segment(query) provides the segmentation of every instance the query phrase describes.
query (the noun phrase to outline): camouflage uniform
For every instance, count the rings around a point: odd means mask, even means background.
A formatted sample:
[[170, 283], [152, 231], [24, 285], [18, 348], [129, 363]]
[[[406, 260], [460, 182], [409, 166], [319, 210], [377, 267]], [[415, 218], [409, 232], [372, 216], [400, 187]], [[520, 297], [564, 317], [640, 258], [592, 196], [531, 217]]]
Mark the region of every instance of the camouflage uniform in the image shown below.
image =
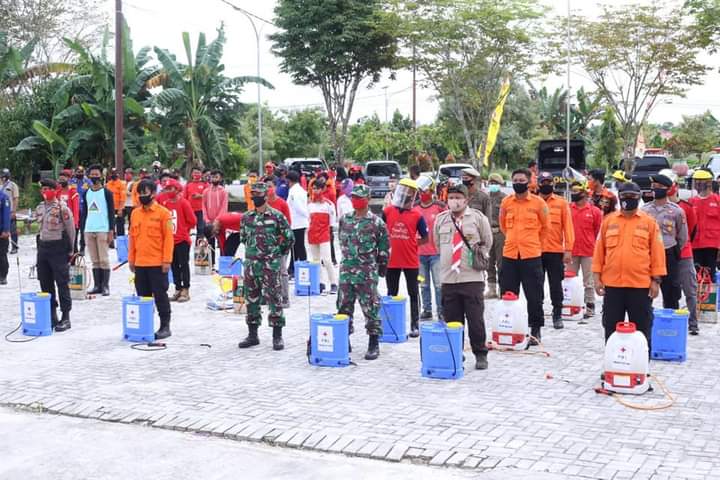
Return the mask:
[[[339, 238], [342, 254], [342, 258], [339, 275], [339, 287], [337, 301], [337, 312], [353, 316], [355, 300], [357, 299], [365, 316], [367, 334], [372, 335], [382, 335], [382, 329], [379, 317], [378, 271], [386, 271], [389, 257], [389, 240], [385, 223], [376, 215], [368, 211], [365, 217], [359, 218], [353, 213], [346, 214], [339, 222]], [[369, 197], [369, 188], [365, 185], [356, 185], [353, 190], [353, 196]]]
[[293, 245], [294, 237], [287, 220], [282, 213], [268, 206], [263, 213], [253, 210], [244, 215], [241, 222], [239, 234], [240, 242], [245, 244], [244, 275], [244, 285], [247, 310], [246, 324], [251, 325], [260, 325], [262, 320], [261, 309], [261, 301], [269, 307], [268, 323], [272, 327], [284, 327], [285, 321], [282, 308], [281, 263]]

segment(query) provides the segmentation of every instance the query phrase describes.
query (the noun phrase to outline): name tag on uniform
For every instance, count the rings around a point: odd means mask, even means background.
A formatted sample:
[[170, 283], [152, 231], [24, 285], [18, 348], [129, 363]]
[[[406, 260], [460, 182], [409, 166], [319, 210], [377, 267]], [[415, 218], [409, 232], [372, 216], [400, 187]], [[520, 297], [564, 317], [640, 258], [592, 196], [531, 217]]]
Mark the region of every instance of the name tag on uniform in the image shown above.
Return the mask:
[[275, 225], [276, 222], [273, 220], [265, 220], [263, 223], [266, 225]]

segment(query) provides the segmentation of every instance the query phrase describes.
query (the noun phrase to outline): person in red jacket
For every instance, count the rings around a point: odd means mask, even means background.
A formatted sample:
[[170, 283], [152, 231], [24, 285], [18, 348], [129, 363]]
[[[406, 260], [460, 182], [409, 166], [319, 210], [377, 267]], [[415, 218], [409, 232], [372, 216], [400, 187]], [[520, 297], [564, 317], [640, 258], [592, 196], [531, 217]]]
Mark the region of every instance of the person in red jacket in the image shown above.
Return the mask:
[[678, 195], [679, 189], [674, 175], [667, 174], [667, 176], [674, 180], [673, 186], [669, 189], [668, 196], [672, 202], [677, 203], [683, 210], [686, 217], [688, 233], [688, 240], [683, 247], [680, 253], [678, 265], [678, 275], [682, 291], [685, 297], [686, 306], [689, 312], [689, 318], [688, 327], [690, 335], [698, 335], [699, 333], [697, 314], [697, 273], [695, 267], [695, 262], [693, 256], [692, 242], [697, 230], [697, 217], [695, 209], [691, 203], [685, 200], [681, 200]]
[[588, 199], [588, 191], [578, 183], [571, 185], [571, 212], [575, 238], [572, 253], [572, 259], [569, 267], [576, 275], [582, 268], [582, 273], [586, 308], [584, 318], [594, 317], [595, 305], [595, 298], [592, 269], [592, 263], [595, 244], [602, 224], [603, 216], [601, 210]]
[[[270, 207], [281, 212], [288, 222], [288, 224], [291, 224], [291, 215], [289, 206], [285, 200], [277, 195], [276, 186], [274, 180], [275, 177], [268, 176], [263, 179], [267, 186], [267, 202]], [[289, 253], [281, 262], [281, 279], [283, 303], [283, 308], [289, 308], [289, 279], [287, 266]]]
[[179, 181], [171, 178], [163, 181], [163, 193], [158, 196], [158, 202], [164, 207], [170, 211], [172, 217], [174, 246], [172, 264], [171, 266], [175, 285], [175, 294], [169, 299], [180, 303], [189, 301], [190, 275], [189, 258], [191, 242], [190, 230], [196, 226], [196, 218], [189, 202], [183, 196], [183, 188]]
[[694, 207], [697, 221], [695, 234], [692, 238], [692, 244], [694, 260], [697, 265], [706, 269], [710, 277], [710, 282], [714, 283], [716, 264], [718, 260], [718, 249], [720, 245], [720, 197], [711, 190], [713, 177], [712, 173], [704, 169], [699, 169], [693, 175], [693, 187], [698, 191], [698, 196], [690, 198], [689, 202]]
[[413, 209], [417, 192], [416, 182], [406, 177], [400, 181], [394, 192], [392, 204], [384, 209], [383, 217], [388, 229], [391, 249], [386, 277], [389, 296], [397, 296], [399, 289], [400, 274], [404, 273], [411, 309], [411, 326], [410, 337], [419, 337], [419, 299], [418, 276], [420, 264], [418, 246], [429, 242], [429, 234], [425, 220], [419, 211]]
[[222, 256], [235, 256], [240, 243], [239, 234], [240, 223], [244, 214], [240, 212], [228, 212], [218, 217], [211, 223], [206, 225], [204, 229], [204, 234], [207, 240], [217, 239]]
[[76, 229], [79, 229], [80, 214], [79, 199], [79, 195], [75, 186], [68, 183], [72, 175], [72, 170], [66, 169], [61, 172], [58, 176], [58, 180], [57, 197], [60, 201], [65, 203], [71, 211]]
[[203, 215], [203, 193], [209, 186], [209, 184], [203, 180], [202, 170], [198, 167], [194, 167], [191, 172], [191, 178], [186, 184], [183, 193], [184, 198], [189, 202], [196, 218], [196, 229], [198, 233], [196, 240], [201, 237], [199, 233], [204, 230], [205, 223]]

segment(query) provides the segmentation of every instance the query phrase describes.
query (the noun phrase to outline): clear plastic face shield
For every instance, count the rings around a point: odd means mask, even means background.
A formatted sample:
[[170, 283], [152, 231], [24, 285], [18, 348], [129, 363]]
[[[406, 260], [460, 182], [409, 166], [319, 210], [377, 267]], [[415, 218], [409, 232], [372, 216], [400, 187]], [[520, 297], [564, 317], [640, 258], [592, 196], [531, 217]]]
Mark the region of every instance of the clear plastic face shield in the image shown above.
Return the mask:
[[433, 180], [429, 177], [424, 175], [420, 175], [415, 181], [418, 191], [427, 191], [432, 189], [433, 185]]
[[404, 209], [410, 209], [413, 207], [415, 199], [417, 193], [417, 189], [413, 187], [406, 185], [401, 182], [395, 189], [393, 195], [391, 204], [396, 207]]

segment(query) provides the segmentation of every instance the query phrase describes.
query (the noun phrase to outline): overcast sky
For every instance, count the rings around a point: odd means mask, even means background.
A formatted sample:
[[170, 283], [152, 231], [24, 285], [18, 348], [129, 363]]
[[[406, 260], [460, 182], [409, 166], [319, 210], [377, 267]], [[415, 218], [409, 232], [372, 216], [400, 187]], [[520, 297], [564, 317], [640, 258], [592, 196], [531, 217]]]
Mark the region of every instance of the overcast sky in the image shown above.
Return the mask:
[[[225, 21], [227, 40], [224, 61], [229, 75], [255, 75], [257, 70], [255, 34], [248, 19], [218, 0], [156, 0], [149, 2], [138, 0], [123, 0], [125, 14], [131, 29], [135, 50], [145, 45], [165, 47], [175, 53], [183, 62], [185, 58], [181, 35], [184, 30], [190, 32], [195, 46], [198, 32], [204, 31], [211, 39], [221, 22]], [[315, 106], [322, 107], [322, 97], [318, 89], [293, 85], [289, 76], [280, 72], [279, 59], [273, 56], [267, 35], [275, 31], [276, 27], [254, 20], [261, 33], [261, 75], [275, 86], [275, 90], [262, 89], [263, 102], [273, 109], [301, 109]], [[657, 122], [670, 121], [678, 123], [682, 116], [701, 113], [709, 109], [720, 119], [720, 76], [717, 72], [720, 65], [720, 55], [702, 58], [715, 69], [706, 77], [704, 85], [691, 89], [685, 98], [673, 99], [671, 104], [659, 105], [654, 111], [650, 121]], [[388, 86], [389, 116], [396, 109], [409, 116], [412, 111], [412, 80], [410, 72], [398, 72], [396, 81], [385, 78], [371, 90], [364, 84], [358, 93], [353, 114], [353, 119], [377, 113], [382, 120], [385, 114], [385, 97], [383, 87]], [[437, 112], [437, 103], [433, 100], [434, 91], [419, 89], [417, 99], [417, 117], [419, 123], [432, 123]], [[272, 20], [276, 0], [231, 0], [237, 5], [267, 20]], [[598, 12], [597, 3], [585, 0], [571, 0], [573, 11], [592, 16]], [[571, 69], [571, 82], [574, 90], [584, 85], [587, 91], [593, 88], [578, 66]], [[567, 0], [542, 0], [559, 16], [566, 16]], [[551, 89], [564, 86], [565, 77], [550, 77], [544, 83]], [[256, 102], [257, 94], [255, 85], [249, 85], [242, 99], [247, 102]], [[105, 0], [109, 15], [113, 18], [114, 0]], [[608, 0], [608, 4], [626, 4], [635, 2], [623, 0]]]

